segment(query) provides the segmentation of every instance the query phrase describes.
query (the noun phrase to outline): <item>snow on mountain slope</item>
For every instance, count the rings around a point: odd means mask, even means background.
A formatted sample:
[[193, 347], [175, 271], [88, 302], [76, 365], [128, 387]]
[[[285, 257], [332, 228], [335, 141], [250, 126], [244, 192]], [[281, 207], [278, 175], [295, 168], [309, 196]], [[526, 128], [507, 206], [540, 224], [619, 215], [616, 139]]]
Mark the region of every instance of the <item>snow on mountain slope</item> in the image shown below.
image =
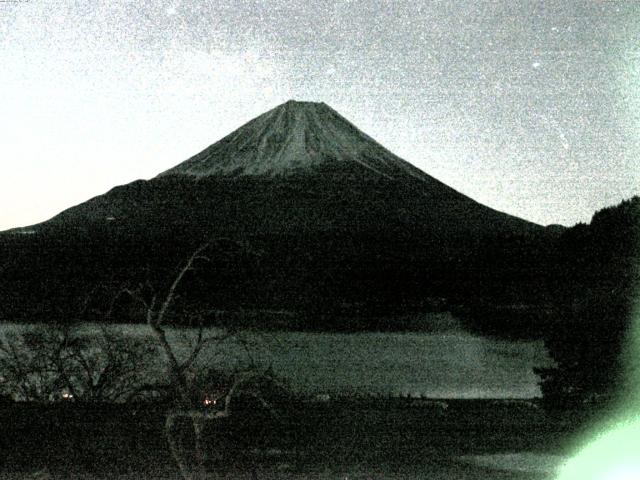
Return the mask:
[[353, 164], [359, 164], [380, 175], [391, 178], [408, 174], [416, 178], [428, 177], [423, 172], [396, 156], [365, 134], [325, 103], [301, 102], [291, 100], [259, 116], [188, 160], [164, 172], [160, 176], [175, 174], [185, 174], [198, 177], [216, 175], [288, 175], [309, 170], [319, 166]]

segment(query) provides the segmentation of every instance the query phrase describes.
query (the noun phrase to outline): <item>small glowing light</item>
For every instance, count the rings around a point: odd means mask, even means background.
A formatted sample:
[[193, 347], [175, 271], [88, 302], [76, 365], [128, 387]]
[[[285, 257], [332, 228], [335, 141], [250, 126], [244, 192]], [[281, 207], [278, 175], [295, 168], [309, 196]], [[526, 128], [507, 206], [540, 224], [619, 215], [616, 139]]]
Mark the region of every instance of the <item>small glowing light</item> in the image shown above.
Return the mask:
[[211, 406], [216, 404], [217, 400], [215, 399], [213, 399], [207, 396], [208, 397], [205, 397], [203, 401], [203, 405], [206, 407]]
[[71, 393], [65, 392], [63, 393], [62, 394], [62, 398], [65, 399], [72, 399], [73, 397], [73, 395]]

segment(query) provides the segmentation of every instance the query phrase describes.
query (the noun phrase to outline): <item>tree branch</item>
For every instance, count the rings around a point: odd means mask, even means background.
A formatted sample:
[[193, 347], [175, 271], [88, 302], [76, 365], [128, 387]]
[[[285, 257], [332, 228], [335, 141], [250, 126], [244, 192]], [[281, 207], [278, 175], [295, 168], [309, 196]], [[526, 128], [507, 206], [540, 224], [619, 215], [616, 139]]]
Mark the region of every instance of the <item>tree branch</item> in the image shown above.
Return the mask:
[[201, 255], [201, 254], [209, 245], [207, 242], [195, 250], [184, 266], [179, 272], [170, 287], [167, 295], [154, 320], [157, 325], [161, 325], [164, 320], [164, 317], [174, 298], [176, 290], [185, 275], [192, 267], [195, 261], [199, 259], [209, 260], [208, 258]]

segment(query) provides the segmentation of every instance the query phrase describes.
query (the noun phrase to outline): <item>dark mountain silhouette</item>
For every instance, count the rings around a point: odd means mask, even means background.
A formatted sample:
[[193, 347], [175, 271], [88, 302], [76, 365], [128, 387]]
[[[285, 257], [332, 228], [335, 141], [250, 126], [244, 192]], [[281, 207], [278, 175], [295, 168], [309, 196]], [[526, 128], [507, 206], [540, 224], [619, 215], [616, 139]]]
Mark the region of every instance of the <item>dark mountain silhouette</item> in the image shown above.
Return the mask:
[[[281, 311], [298, 318], [309, 317], [314, 322], [326, 322], [328, 317], [378, 314], [427, 308], [443, 297], [458, 303], [466, 299], [491, 297], [493, 302], [537, 302], [548, 293], [540, 272], [552, 256], [545, 245], [560, 234], [560, 229], [543, 227], [481, 205], [392, 154], [325, 104], [290, 101], [260, 116], [188, 160], [150, 180], [141, 180], [119, 187], [65, 211], [45, 223], [0, 233], [3, 298], [8, 299], [0, 308], [1, 320], [97, 319], [120, 285], [150, 282], [161, 288], [196, 247], [210, 241], [209, 262], [188, 280], [176, 312], [201, 304], [218, 311]], [[137, 312], [134, 305], [118, 305], [117, 318], [128, 321]]]
[[[339, 228], [356, 232], [363, 229], [387, 229], [390, 222], [406, 225], [427, 226], [429, 236], [478, 234], [484, 232], [517, 232], [538, 230], [539, 226], [486, 207], [457, 192], [391, 153], [323, 103], [289, 101], [251, 121], [195, 156], [149, 181], [139, 181], [120, 187], [60, 214], [48, 222], [31, 228], [37, 231], [62, 224], [83, 230], [95, 226], [108, 225], [110, 229], [148, 227], [151, 222], [164, 229], [167, 225], [190, 223], [213, 233], [221, 228], [251, 232], [304, 230], [323, 231]], [[185, 217], [185, 213], [198, 216], [197, 221]]]

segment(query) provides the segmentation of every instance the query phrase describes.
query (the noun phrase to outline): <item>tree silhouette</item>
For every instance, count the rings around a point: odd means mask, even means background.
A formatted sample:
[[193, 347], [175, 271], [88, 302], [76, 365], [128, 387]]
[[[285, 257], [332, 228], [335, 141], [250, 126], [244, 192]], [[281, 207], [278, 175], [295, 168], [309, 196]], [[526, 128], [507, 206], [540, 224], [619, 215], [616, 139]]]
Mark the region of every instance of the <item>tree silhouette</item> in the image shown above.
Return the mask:
[[[269, 368], [261, 370], [252, 361], [247, 369], [228, 376], [219, 371], [202, 369], [196, 365], [198, 358], [206, 349], [215, 347], [232, 338], [244, 349], [249, 347], [233, 328], [205, 330], [204, 319], [207, 313], [207, 307], [182, 313], [196, 318], [198, 326], [196, 337], [187, 354], [180, 356], [176, 347], [167, 336], [168, 319], [172, 308], [187, 277], [195, 271], [198, 265], [211, 261], [206, 253], [211, 247], [211, 243], [205, 243], [196, 249], [181, 266], [162, 295], [150, 282], [143, 282], [134, 289], [123, 288], [114, 299], [125, 293], [144, 306], [146, 322], [158, 342], [167, 362], [168, 384], [143, 386], [149, 389], [160, 389], [174, 394], [173, 406], [166, 414], [165, 432], [171, 453], [185, 480], [205, 479], [203, 434], [206, 423], [229, 417], [236, 412], [234, 406], [238, 397], [251, 397], [276, 419], [279, 415], [274, 403], [264, 393], [275, 390], [285, 391], [285, 387]], [[193, 451], [189, 452], [181, 443], [176, 427], [182, 418], [190, 422], [194, 438]], [[187, 324], [195, 323], [190, 319]], [[227, 446], [221, 445], [221, 450]]]
[[110, 327], [91, 328], [88, 332], [78, 325], [50, 325], [52, 326], [24, 327], [17, 331], [5, 333], [0, 340], [0, 392], [19, 400], [45, 402], [61, 400], [89, 403], [128, 401], [134, 396], [156, 355], [156, 345], [147, 338], [136, 338]]
[[605, 400], [615, 398], [625, 387], [626, 377], [623, 370], [623, 350], [633, 317], [633, 309], [640, 284], [640, 197], [634, 197], [614, 207], [604, 209], [596, 213], [589, 225], [579, 224], [565, 232], [560, 239], [559, 246], [561, 262], [558, 269], [558, 285], [554, 321], [549, 323], [543, 334], [546, 346], [556, 366], [536, 369], [545, 401], [548, 407], [574, 406], [598, 398]]

